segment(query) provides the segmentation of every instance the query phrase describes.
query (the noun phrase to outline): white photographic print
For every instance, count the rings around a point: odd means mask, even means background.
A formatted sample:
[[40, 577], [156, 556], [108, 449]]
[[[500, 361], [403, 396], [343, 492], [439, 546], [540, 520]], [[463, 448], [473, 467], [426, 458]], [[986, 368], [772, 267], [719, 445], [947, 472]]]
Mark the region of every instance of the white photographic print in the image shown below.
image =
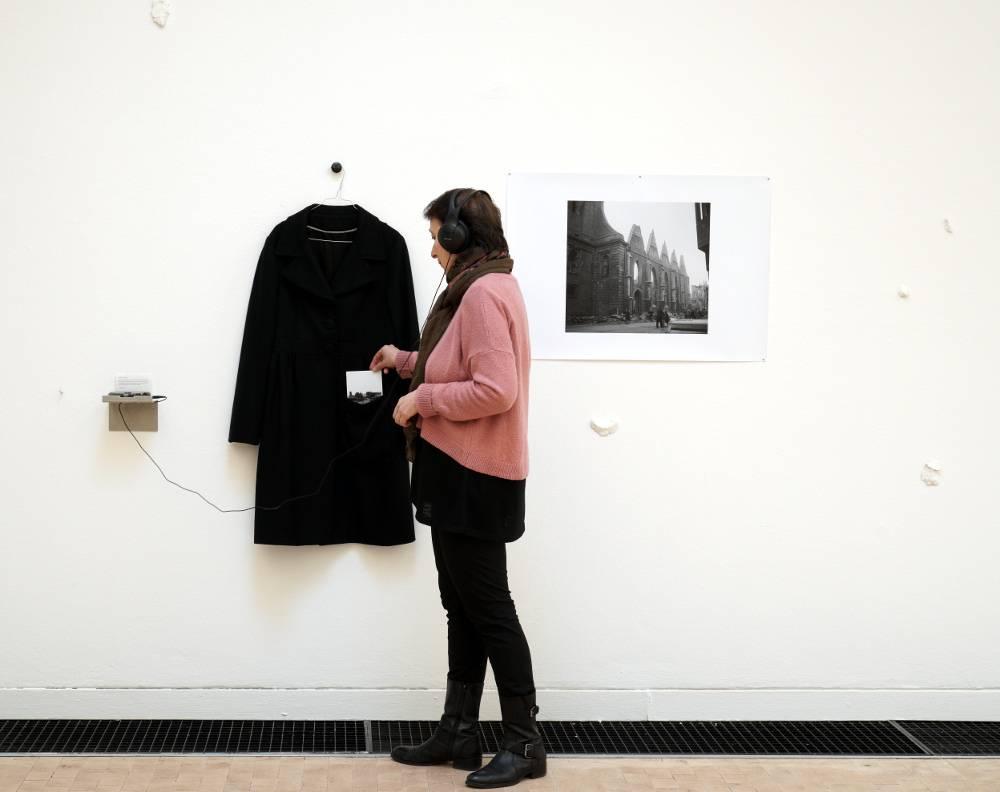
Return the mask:
[[505, 219], [507, 238], [529, 314], [533, 358], [664, 360], [764, 360], [766, 351], [770, 203], [767, 177], [626, 176], [567, 174], [509, 174]]
[[346, 372], [346, 384], [347, 398], [355, 403], [364, 404], [372, 401], [383, 394], [381, 372], [375, 372], [364, 370]]

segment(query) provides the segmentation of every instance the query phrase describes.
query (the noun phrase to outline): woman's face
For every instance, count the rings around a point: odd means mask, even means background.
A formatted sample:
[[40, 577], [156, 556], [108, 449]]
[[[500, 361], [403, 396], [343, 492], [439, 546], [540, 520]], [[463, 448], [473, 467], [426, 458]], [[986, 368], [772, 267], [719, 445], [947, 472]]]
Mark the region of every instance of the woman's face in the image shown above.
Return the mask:
[[431, 218], [429, 222], [429, 229], [433, 242], [431, 253], [432, 258], [436, 259], [441, 267], [446, 271], [450, 265], [453, 254], [450, 253], [440, 246], [437, 240], [437, 235], [441, 225], [441, 221], [435, 218]]

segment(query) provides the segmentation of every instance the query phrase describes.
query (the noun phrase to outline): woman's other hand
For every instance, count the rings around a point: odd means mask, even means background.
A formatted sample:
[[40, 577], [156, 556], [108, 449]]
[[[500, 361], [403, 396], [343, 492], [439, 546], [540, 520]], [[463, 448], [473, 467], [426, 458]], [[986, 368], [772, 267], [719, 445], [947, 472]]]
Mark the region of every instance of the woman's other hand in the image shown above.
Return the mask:
[[387, 373], [389, 369], [396, 369], [396, 355], [400, 350], [392, 344], [388, 344], [381, 347], [376, 353], [369, 366], [370, 370], [375, 371], [382, 369], [382, 373]]
[[417, 397], [415, 392], [410, 392], [401, 397], [398, 401], [393, 413], [393, 419], [399, 426], [405, 426], [413, 416], [417, 414]]

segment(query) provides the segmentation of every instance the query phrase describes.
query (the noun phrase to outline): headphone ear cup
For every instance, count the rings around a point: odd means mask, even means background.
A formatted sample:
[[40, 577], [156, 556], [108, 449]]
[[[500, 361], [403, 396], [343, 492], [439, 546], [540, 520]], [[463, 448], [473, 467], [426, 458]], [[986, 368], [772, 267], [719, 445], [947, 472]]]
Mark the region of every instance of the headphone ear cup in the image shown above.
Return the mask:
[[437, 239], [442, 248], [451, 253], [459, 253], [469, 246], [471, 239], [470, 231], [467, 225], [461, 220], [460, 213], [461, 206], [468, 202], [475, 195], [480, 192], [490, 196], [482, 190], [475, 190], [459, 205], [457, 201], [458, 191], [453, 192], [449, 199], [449, 204], [445, 220], [439, 228]]
[[469, 240], [469, 231], [465, 223], [460, 220], [443, 223], [438, 230], [437, 239], [442, 248], [451, 253], [459, 253], [466, 247]]

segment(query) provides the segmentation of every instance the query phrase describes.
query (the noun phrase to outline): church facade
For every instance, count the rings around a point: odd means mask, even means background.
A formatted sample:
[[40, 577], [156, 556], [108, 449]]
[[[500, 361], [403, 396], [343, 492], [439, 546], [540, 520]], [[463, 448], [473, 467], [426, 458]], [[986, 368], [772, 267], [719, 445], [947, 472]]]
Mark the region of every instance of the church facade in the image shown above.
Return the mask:
[[601, 201], [569, 201], [568, 205], [566, 318], [568, 323], [594, 321], [613, 315], [639, 317], [651, 309], [665, 308], [671, 314], [682, 314], [689, 307], [691, 290], [683, 255], [678, 257], [676, 251], [669, 251], [665, 241], [658, 249], [654, 231], [650, 233], [648, 244], [644, 243], [641, 229], [634, 223], [627, 239], [608, 224]]

